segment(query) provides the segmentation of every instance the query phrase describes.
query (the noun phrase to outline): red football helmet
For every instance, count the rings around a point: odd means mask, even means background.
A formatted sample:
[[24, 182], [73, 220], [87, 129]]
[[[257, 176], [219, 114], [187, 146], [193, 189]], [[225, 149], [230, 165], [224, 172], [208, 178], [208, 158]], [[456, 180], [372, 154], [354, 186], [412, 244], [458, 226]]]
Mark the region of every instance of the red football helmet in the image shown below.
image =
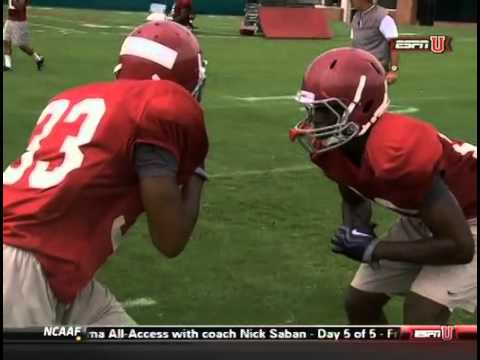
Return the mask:
[[157, 80], [161, 79], [173, 81], [181, 85], [198, 98], [206, 78], [206, 69], [199, 43], [193, 34], [183, 26], [170, 21], [154, 21], [143, 24], [131, 32], [124, 41], [120, 51], [119, 62], [114, 71], [118, 79], [136, 79], [141, 80], [150, 79]]
[[389, 103], [384, 69], [380, 62], [372, 55], [364, 50], [351, 48], [338, 48], [326, 52], [314, 60], [305, 73], [301, 90], [297, 94], [296, 100], [307, 108], [307, 118], [296, 125], [290, 132], [290, 137], [292, 141], [298, 140], [311, 154], [324, 152], [343, 145], [355, 137], [364, 135], [380, 116], [387, 110]]

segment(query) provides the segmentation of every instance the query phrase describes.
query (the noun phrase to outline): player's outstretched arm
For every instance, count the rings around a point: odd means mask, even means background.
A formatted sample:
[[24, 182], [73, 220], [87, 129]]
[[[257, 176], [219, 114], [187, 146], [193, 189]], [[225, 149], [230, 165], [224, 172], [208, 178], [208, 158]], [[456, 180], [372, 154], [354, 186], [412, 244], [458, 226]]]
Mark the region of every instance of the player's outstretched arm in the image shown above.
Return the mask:
[[467, 222], [461, 209], [454, 196], [440, 177], [436, 177], [420, 211], [420, 216], [422, 220], [432, 233], [432, 237], [426, 238], [419, 241], [405, 242], [379, 242], [374, 251], [373, 258], [377, 260], [382, 259], [432, 265], [466, 264], [472, 261], [474, 254], [474, 241]]
[[140, 190], [143, 203], [147, 216], [150, 234], [153, 242], [156, 247], [161, 253], [170, 258], [175, 257], [181, 253], [185, 247], [192, 233], [198, 218], [203, 181], [199, 176], [194, 175], [181, 191], [177, 184], [175, 176], [170, 176], [166, 175], [158, 177], [145, 177], [140, 180]]
[[352, 228], [368, 228], [371, 224], [371, 220], [372, 214], [371, 203], [348, 188], [341, 185], [339, 185], [339, 190], [341, 194], [342, 198], [342, 207], [343, 225]]

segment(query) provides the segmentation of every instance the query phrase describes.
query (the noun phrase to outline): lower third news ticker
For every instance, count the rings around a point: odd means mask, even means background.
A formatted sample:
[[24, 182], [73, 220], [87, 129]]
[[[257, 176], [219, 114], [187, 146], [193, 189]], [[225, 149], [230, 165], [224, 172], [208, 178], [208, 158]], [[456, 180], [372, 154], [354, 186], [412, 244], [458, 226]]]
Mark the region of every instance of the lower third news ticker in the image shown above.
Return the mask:
[[72, 342], [76, 343], [109, 342], [170, 342], [217, 341], [338, 341], [412, 341], [423, 342], [446, 341], [475, 341], [477, 337], [477, 325], [456, 325], [454, 326], [390, 326], [360, 327], [338, 326], [174, 326], [144, 327], [92, 327], [70, 326], [47, 326], [42, 328], [28, 329], [4, 329], [4, 342]]

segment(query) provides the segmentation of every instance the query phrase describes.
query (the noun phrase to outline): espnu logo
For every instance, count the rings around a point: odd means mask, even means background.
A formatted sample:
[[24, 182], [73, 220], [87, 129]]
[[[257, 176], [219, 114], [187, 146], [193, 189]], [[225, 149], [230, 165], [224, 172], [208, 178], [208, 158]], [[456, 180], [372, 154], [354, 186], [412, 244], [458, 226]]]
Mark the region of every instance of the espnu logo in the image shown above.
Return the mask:
[[403, 36], [396, 39], [392, 39], [390, 43], [391, 48], [398, 51], [427, 51], [431, 52], [435, 54], [442, 54], [446, 52], [452, 51], [452, 38], [448, 36], [444, 35], [432, 35], [428, 36]]
[[410, 340], [438, 340], [449, 341], [453, 340], [454, 336], [454, 326], [411, 326], [407, 327], [402, 327], [404, 338], [408, 338]]

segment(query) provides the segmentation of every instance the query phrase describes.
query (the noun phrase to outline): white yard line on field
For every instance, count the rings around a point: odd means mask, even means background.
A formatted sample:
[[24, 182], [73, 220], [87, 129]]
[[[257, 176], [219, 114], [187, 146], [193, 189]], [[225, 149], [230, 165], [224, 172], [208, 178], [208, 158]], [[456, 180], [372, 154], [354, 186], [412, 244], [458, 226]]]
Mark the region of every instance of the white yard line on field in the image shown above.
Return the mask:
[[135, 12], [121, 11], [117, 11], [116, 13], [124, 15], [136, 15], [142, 12]]
[[[258, 103], [237, 102], [233, 104], [229, 103], [222, 104], [216, 105], [205, 105], [205, 109], [208, 111], [214, 110], [218, 110], [236, 108], [251, 108], [254, 106], [261, 106], [259, 107], [265, 106], [265, 103], [256, 102]], [[392, 104], [388, 110], [395, 113], [410, 114], [415, 113], [421, 110], [417, 107], [404, 105], [400, 105]], [[276, 105], [292, 106], [293, 102], [284, 102]], [[299, 106], [299, 111], [305, 112], [304, 107]]]
[[80, 24], [84, 27], [93, 28], [110, 29], [112, 28], [112, 26], [106, 25], [93, 24], [87, 23], [82, 23], [84, 24]]
[[74, 33], [83, 34], [87, 34], [90, 32], [67, 28], [59, 27], [55, 26], [37, 23], [30, 23], [30, 25], [59, 31], [65, 33]]
[[243, 17], [238, 16], [234, 16], [220, 15], [207, 15], [208, 18], [212, 18], [229, 19], [240, 19]]
[[244, 38], [243, 36], [235, 35], [220, 35], [200, 34], [196, 34], [196, 37], [202, 38], [221, 39], [235, 39]]
[[[68, 19], [45, 15], [32, 14], [32, 18], [45, 19], [50, 19], [62, 22], [67, 22], [71, 24], [75, 24], [89, 28], [105, 28], [103, 29], [111, 28], [126, 29], [131, 30], [137, 25], [115, 25], [93, 24], [88, 23], [86, 24], [82, 24], [75, 20]], [[196, 36], [201, 38], [222, 39], [238, 39], [245, 38], [244, 36], [236, 35], [226, 35], [204, 34], [197, 34]], [[50, 25], [35, 23], [35, 25], [40, 26], [48, 27], [64, 31], [68, 31], [76, 33], [86, 33], [75, 29], [62, 27], [57, 27]], [[454, 43], [457, 42], [477, 42], [477, 38], [468, 37], [470, 38], [453, 38]], [[218, 26], [219, 30], [220, 29], [228, 27], [228, 23], [223, 23]], [[403, 33], [399, 35], [420, 35], [413, 33]], [[260, 37], [252, 37], [255, 39]], [[117, 34], [116, 32], [111, 34]]]
[[393, 104], [389, 106], [389, 111], [395, 113], [408, 114], [412, 114], [417, 112], [421, 109], [411, 106], [405, 106], [395, 105]]
[[52, 20], [61, 22], [65, 22], [75, 24], [79, 24], [79, 21], [77, 20], [73, 20], [62, 17], [46, 15], [35, 14], [31, 14], [30, 17], [30, 18], [34, 19], [38, 18], [39, 20], [44, 19], [48, 20]]
[[[76, 24], [85, 28], [92, 29], [113, 29], [132, 30], [138, 25], [108, 25], [88, 23], [80, 23], [76, 21], [72, 20], [39, 15], [31, 16], [34, 18], [41, 18], [46, 19], [51, 18], [58, 21], [63, 22], [67, 22], [71, 24]], [[85, 34], [92, 31], [84, 31], [75, 29], [68, 27], [64, 27], [48, 25], [34, 22], [36, 23], [30, 23], [36, 26], [40, 26], [66, 32], [66, 31]], [[197, 34], [196, 36], [200, 38], [223, 39], [238, 39], [243, 38], [243, 36], [237, 35], [233, 35], [224, 34], [226, 35], [210, 34]], [[110, 34], [114, 35], [121, 34], [116, 32], [111, 32]]]
[[283, 173], [288, 173], [303, 172], [309, 170], [315, 169], [315, 167], [310, 165], [304, 165], [302, 166], [296, 166], [273, 168], [271, 169], [255, 170], [235, 171], [227, 173], [222, 173], [214, 174], [210, 175], [210, 178], [215, 179], [245, 177], [263, 175]]
[[143, 307], [156, 305], [157, 303], [154, 299], [150, 298], [146, 297], [148, 298], [143, 298], [129, 299], [125, 301], [122, 303], [123, 307], [127, 308], [138, 307]]
[[295, 95], [281, 95], [279, 96], [274, 96], [254, 97], [253, 96], [247, 97], [226, 96], [225, 97], [232, 99], [248, 102], [268, 101], [285, 100], [291, 100], [295, 99]]
[[[451, 97], [453, 96], [421, 96], [410, 98], [400, 98], [394, 99], [398, 102], [419, 101], [417, 100], [426, 101], [442, 101], [451, 100], [476, 99], [476, 97], [471, 95], [461, 97], [457, 96]], [[270, 96], [256, 97], [250, 96], [246, 97], [230, 96], [224, 96], [227, 98], [241, 101], [246, 102], [258, 102], [267, 101], [290, 100], [294, 100], [296, 96], [292, 95], [281, 95], [277, 96]]]
[[[34, 22], [30, 24], [35, 27], [35, 26], [49, 29], [56, 30], [64, 34], [72, 33], [81, 34], [89, 34], [93, 31], [79, 30], [71, 28], [48, 25]], [[134, 26], [123, 25], [113, 26], [94, 24], [85, 24], [78, 24], [88, 29], [112, 29], [133, 30]], [[200, 34], [196, 37], [207, 38], [230, 39], [241, 38], [241, 36], [231, 35], [216, 35]], [[129, 33], [114, 31], [110, 32], [104, 32], [99, 34], [106, 35], [126, 35]]]

